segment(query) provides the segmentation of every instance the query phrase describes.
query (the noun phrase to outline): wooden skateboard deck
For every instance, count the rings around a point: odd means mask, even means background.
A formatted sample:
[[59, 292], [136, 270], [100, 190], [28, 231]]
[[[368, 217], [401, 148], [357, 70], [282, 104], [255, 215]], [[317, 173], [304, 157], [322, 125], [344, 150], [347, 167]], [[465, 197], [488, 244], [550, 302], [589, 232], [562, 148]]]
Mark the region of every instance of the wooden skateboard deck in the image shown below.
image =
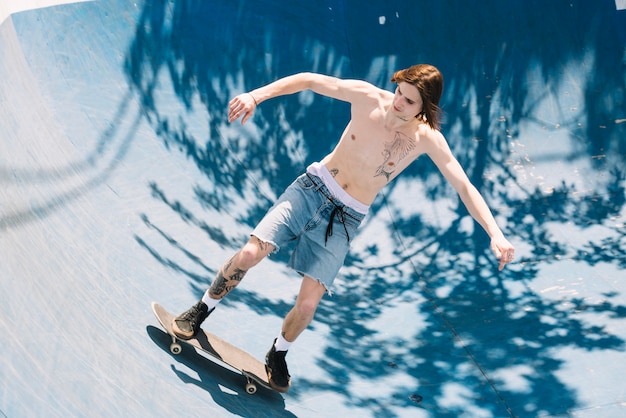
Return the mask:
[[183, 340], [175, 336], [172, 330], [172, 322], [176, 315], [169, 312], [163, 307], [156, 302], [152, 302], [152, 308], [155, 315], [160, 324], [172, 338], [172, 343], [169, 350], [176, 355], [181, 353], [182, 349], [181, 342], [190, 346], [207, 354], [210, 359], [216, 359], [215, 363], [218, 364], [221, 362], [240, 372], [247, 379], [246, 392], [250, 394], [256, 393], [257, 385], [273, 390], [270, 385], [268, 379], [265, 364], [261, 362], [248, 353], [217, 336], [206, 331], [202, 330], [194, 337], [188, 340]]

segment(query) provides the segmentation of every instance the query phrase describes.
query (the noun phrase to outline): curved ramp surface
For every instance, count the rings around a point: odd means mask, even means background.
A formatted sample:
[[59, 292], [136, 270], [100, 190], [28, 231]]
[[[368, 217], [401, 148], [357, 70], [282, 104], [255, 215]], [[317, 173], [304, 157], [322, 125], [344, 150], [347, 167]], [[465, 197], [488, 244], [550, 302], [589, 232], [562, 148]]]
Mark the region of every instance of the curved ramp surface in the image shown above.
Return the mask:
[[[610, 417], [624, 415], [626, 398], [621, 365], [626, 364], [626, 286], [625, 171], [624, 13], [619, 2], [486, 1], [478, 8], [465, 1], [425, 2], [372, 1], [366, 4], [336, 0], [317, 2], [265, 0], [229, 2], [154, 1], [28, 2], [0, 0], [0, 335], [0, 416], [250, 416], [468, 417], [543, 416]], [[375, 201], [340, 275], [333, 296], [325, 298], [312, 325], [288, 354], [293, 387], [285, 396], [263, 391], [249, 397], [240, 378], [190, 351], [175, 357], [168, 352], [169, 341], [150, 311], [151, 300], [180, 312], [199, 298], [220, 266], [244, 241], [255, 223], [292, 178], [331, 149], [350, 114], [346, 105], [306, 93], [265, 102], [247, 125], [227, 124], [225, 108], [230, 97], [293, 72], [310, 71], [364, 79], [391, 90], [390, 72], [418, 62], [432, 62], [444, 72], [444, 135], [518, 250], [517, 261], [498, 274], [488, 240], [426, 157], [420, 159]], [[286, 251], [263, 261], [205, 323], [213, 332], [262, 359], [297, 294], [300, 279], [286, 267]]]

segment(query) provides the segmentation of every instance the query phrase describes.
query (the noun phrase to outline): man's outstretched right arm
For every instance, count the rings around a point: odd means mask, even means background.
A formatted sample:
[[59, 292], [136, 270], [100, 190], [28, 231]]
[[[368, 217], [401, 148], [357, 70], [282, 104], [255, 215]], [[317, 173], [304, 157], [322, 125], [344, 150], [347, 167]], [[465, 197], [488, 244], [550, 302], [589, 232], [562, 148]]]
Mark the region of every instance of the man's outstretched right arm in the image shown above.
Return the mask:
[[322, 95], [345, 101], [353, 102], [358, 96], [376, 88], [367, 82], [356, 80], [346, 80], [334, 77], [313, 73], [305, 72], [285, 77], [247, 93], [240, 94], [229, 102], [228, 119], [230, 123], [242, 116], [242, 125], [253, 115], [255, 109], [261, 102], [276, 97], [296, 93], [308, 89]]
[[300, 73], [294, 75], [288, 76], [256, 89], [248, 93], [241, 94], [233, 98], [229, 103], [228, 120], [232, 122], [242, 116], [242, 124], [244, 124], [253, 114], [259, 103], [277, 96], [292, 94], [304, 90], [308, 88], [309, 78], [308, 73]]

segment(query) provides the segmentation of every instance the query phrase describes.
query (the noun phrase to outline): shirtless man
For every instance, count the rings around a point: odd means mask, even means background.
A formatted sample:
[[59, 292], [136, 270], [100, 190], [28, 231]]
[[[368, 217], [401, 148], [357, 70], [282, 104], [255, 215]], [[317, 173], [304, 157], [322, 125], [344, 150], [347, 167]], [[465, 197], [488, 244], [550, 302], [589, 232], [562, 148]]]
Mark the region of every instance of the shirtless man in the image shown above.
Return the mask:
[[290, 380], [285, 357], [290, 346], [312, 320], [318, 304], [325, 293], [330, 292], [333, 281], [344, 261], [350, 241], [379, 191], [397, 176], [420, 155], [427, 154], [459, 195], [471, 215], [484, 229], [491, 240], [491, 249], [499, 262], [499, 270], [513, 260], [514, 248], [504, 236], [483, 199], [453, 155], [442, 133], [438, 130], [439, 104], [443, 83], [441, 74], [434, 66], [421, 64], [395, 73], [390, 81], [398, 83], [394, 94], [363, 81], [347, 80], [311, 73], [302, 73], [286, 77], [247, 93], [236, 96], [229, 104], [229, 123], [241, 118], [242, 124], [251, 118], [257, 106], [265, 100], [309, 89], [316, 93], [351, 103], [351, 118], [335, 149], [319, 163], [314, 163], [286, 189], [252, 233], [248, 242], [222, 266], [202, 300], [174, 320], [173, 329], [180, 338], [191, 338], [221, 299], [237, 286], [247, 271], [288, 241], [298, 241], [289, 265], [304, 277], [295, 305], [284, 320], [281, 331], [266, 357], [268, 376], [272, 387], [281, 392], [288, 391]]

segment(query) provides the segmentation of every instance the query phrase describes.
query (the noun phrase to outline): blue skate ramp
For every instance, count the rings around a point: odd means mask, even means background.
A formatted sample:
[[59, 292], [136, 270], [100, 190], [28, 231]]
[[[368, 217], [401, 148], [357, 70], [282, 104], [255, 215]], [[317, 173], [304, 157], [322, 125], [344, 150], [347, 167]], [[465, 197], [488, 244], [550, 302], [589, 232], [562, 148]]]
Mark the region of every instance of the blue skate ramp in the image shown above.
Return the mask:
[[[478, 5], [465, 1], [233, 1], [0, 1], [0, 385], [0, 417], [194, 417], [613, 417], [626, 415], [626, 390], [623, 367], [626, 362], [626, 195], [625, 14], [623, 1], [485, 1]], [[246, 125], [227, 123], [226, 105], [233, 96], [294, 72], [307, 71], [364, 79], [391, 90], [390, 73], [421, 61], [437, 65], [445, 76], [443, 134], [517, 249], [516, 261], [499, 273], [487, 238], [427, 157], [420, 158], [376, 199], [337, 281], [334, 295], [323, 299], [314, 321], [287, 356], [293, 385], [286, 395], [263, 391], [247, 396], [242, 379], [188, 349], [175, 357], [149, 306], [153, 300], [178, 313], [200, 298], [223, 262], [244, 243], [254, 225], [293, 178], [332, 149], [349, 117], [349, 106], [305, 92], [264, 102]], [[262, 360], [293, 302], [301, 279], [286, 267], [288, 252], [281, 252], [257, 266], [204, 325]]]

